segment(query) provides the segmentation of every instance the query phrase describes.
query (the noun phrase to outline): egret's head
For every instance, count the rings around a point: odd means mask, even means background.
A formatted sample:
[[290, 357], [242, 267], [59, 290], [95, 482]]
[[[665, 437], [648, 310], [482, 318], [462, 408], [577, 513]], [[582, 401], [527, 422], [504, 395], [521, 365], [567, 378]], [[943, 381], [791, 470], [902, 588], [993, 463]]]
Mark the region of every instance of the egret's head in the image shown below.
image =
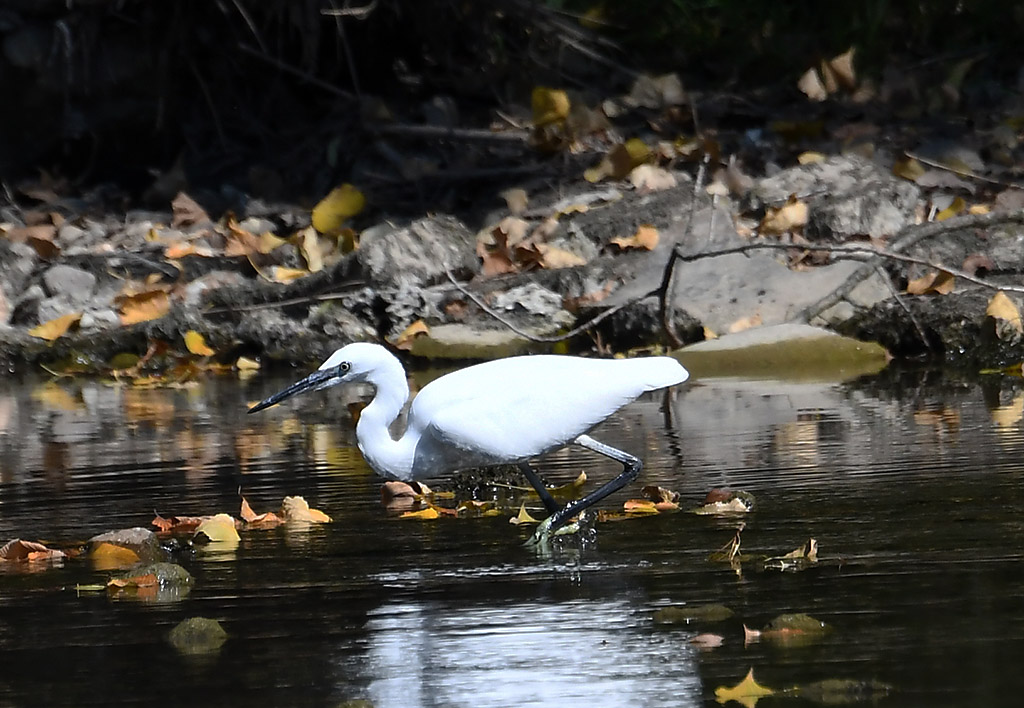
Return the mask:
[[381, 366], [381, 362], [394, 358], [387, 350], [378, 345], [366, 343], [353, 343], [335, 351], [315, 372], [277, 393], [272, 395], [250, 408], [247, 412], [252, 413], [263, 410], [293, 396], [310, 391], [318, 391], [340, 384], [366, 381], [368, 376]]

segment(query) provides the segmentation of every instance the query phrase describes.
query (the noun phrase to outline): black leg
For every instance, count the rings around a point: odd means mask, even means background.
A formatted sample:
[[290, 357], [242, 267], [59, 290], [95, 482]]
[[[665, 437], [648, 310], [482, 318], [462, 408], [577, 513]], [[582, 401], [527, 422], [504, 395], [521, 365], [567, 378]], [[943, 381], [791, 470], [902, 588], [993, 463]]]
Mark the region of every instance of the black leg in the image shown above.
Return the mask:
[[561, 507], [549, 492], [542, 481], [532, 469], [527, 461], [523, 461], [517, 464], [521, 471], [537, 492], [541, 500], [550, 513], [554, 514], [560, 511]]
[[591, 493], [578, 500], [570, 502], [563, 508], [553, 512], [552, 516], [545, 520], [528, 543], [535, 544], [546, 541], [550, 534], [567, 523], [569, 519], [618, 490], [637, 478], [642, 468], [641, 460], [621, 450], [601, 443], [586, 435], [582, 435], [575, 439], [574, 443], [615, 460], [623, 464], [623, 472]]

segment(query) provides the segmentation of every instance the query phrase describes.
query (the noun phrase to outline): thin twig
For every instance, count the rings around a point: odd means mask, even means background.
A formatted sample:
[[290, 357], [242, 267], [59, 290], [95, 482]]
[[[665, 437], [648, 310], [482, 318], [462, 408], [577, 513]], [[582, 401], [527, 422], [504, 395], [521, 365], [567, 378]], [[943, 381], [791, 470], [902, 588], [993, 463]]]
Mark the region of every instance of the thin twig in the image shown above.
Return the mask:
[[585, 331], [594, 327], [606, 318], [644, 298], [654, 294], [658, 290], [653, 290], [640, 296], [608, 309], [590, 320], [561, 335], [553, 336], [536, 335], [521, 329], [485, 303], [481, 298], [456, 280], [447, 265], [445, 265], [445, 272], [450, 282], [462, 293], [472, 301], [486, 313], [515, 333], [531, 341], [541, 343], [555, 343], [567, 340]]
[[238, 43], [239, 50], [262, 60], [276, 67], [281, 70], [299, 77], [312, 84], [339, 97], [351, 101], [357, 98], [351, 93], [343, 90], [311, 74], [264, 53], [244, 43]]
[[360, 7], [352, 8], [347, 7], [340, 9], [321, 9], [321, 14], [324, 15], [338, 17], [350, 17], [361, 20], [365, 19], [375, 10], [379, 0], [372, 0], [368, 5]]
[[881, 267], [881, 265], [876, 265], [876, 271], [888, 289], [892, 297], [897, 303], [906, 313], [915, 327], [921, 340], [928, 350], [934, 353], [934, 347], [925, 332], [923, 327], [916, 316], [897, 291], [887, 273]]
[[373, 126], [376, 133], [404, 136], [456, 139], [461, 140], [506, 141], [525, 142], [529, 137], [529, 132], [524, 130], [502, 131], [498, 132], [486, 129], [457, 128], [444, 126], [408, 124], [391, 124], [385, 125]]
[[[302, 304], [339, 300], [352, 295], [350, 291], [299, 297], [270, 302], [247, 305], [218, 307], [203, 311], [203, 315], [255, 311]], [[350, 284], [352, 291], [367, 284], [363, 282]]]
[[979, 175], [970, 170], [966, 170], [950, 166], [924, 157], [915, 153], [905, 150], [904, 155], [930, 167], [953, 173], [959, 176], [964, 177], [991, 184], [1019, 190], [1024, 189], [1024, 185], [999, 180]]

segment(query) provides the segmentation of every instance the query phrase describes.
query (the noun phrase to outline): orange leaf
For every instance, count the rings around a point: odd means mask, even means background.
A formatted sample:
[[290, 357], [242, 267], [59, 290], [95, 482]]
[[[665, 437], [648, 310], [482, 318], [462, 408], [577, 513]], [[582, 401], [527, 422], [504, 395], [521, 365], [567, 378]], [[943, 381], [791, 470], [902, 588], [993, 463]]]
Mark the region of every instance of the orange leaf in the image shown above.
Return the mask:
[[158, 319], [166, 315], [170, 308], [170, 300], [168, 294], [162, 290], [151, 290], [120, 298], [121, 313], [120, 318], [122, 325], [129, 325]]
[[190, 330], [184, 334], [184, 340], [187, 350], [193, 354], [206, 357], [213, 356], [215, 352], [207, 345], [202, 334], [194, 330]]
[[908, 283], [906, 293], [912, 295], [935, 294], [943, 295], [952, 292], [955, 286], [955, 280], [953, 275], [946, 271], [941, 270], [929, 273]]
[[419, 336], [424, 335], [429, 333], [429, 328], [423, 320], [417, 320], [408, 326], [397, 338], [394, 342], [394, 346], [398, 349], [407, 351], [411, 349], [413, 340]]
[[65, 334], [71, 327], [79, 322], [83, 313], [72, 313], [43, 323], [29, 330], [29, 335], [49, 341], [54, 341]]
[[641, 225], [633, 235], [629, 237], [619, 237], [612, 239], [610, 243], [616, 246], [621, 250], [639, 249], [651, 251], [657, 246], [659, 239], [659, 234], [658, 229], [650, 225]]

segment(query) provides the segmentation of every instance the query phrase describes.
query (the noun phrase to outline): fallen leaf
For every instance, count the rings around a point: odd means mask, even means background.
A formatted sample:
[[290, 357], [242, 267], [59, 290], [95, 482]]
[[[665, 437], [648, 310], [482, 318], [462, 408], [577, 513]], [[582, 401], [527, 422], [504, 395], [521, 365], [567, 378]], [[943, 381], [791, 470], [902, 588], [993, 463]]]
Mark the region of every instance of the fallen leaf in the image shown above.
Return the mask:
[[204, 521], [210, 518], [209, 516], [191, 517], [182, 517], [174, 516], [166, 518], [157, 514], [151, 523], [160, 533], [175, 532], [192, 532]]
[[301, 254], [306, 261], [308, 270], [311, 273], [320, 272], [324, 266], [324, 255], [317, 232], [314, 228], [310, 227], [297, 234], [298, 246]]
[[821, 102], [827, 99], [828, 93], [820, 75], [817, 69], [811, 67], [801, 76], [797, 83], [798, 89], [806, 95], [811, 100], [817, 102]]
[[752, 667], [743, 680], [733, 687], [719, 687], [715, 689], [716, 701], [723, 704], [731, 700], [740, 703], [748, 708], [753, 708], [761, 697], [772, 695], [776, 692], [761, 685], [755, 681]]
[[65, 334], [69, 329], [80, 321], [83, 313], [71, 313], [45, 322], [29, 330], [28, 335], [43, 339], [47, 341], [54, 341]]
[[346, 183], [334, 189], [316, 205], [312, 211], [311, 220], [313, 228], [322, 234], [336, 234], [344, 227], [344, 222], [361, 212], [365, 206], [365, 197], [362, 192], [352, 185]]
[[524, 502], [516, 516], [509, 519], [509, 522], [514, 525], [533, 524], [539, 524], [540, 521], [531, 516], [526, 510]]
[[240, 356], [235, 363], [235, 368], [241, 371], [255, 371], [261, 368], [260, 362], [251, 358]]
[[636, 190], [643, 192], [650, 192], [663, 190], [676, 187], [678, 182], [675, 176], [663, 168], [652, 164], [641, 164], [634, 168], [628, 175], [629, 180]]
[[281, 514], [286, 521], [293, 522], [331, 523], [332, 519], [327, 514], [317, 509], [311, 508], [306, 500], [300, 496], [289, 496], [284, 498], [282, 503]]
[[988, 304], [985, 315], [1007, 323], [1008, 326], [1019, 333], [1024, 332], [1024, 327], [1022, 327], [1021, 314], [1019, 309], [1015, 303], [1003, 292], [999, 291], [992, 298]]
[[951, 204], [937, 213], [935, 217], [935, 221], [943, 221], [963, 213], [966, 209], [966, 203], [964, 199], [960, 197], [956, 197]]
[[397, 349], [407, 351], [411, 349], [413, 340], [418, 337], [429, 333], [429, 328], [424, 321], [421, 319], [415, 321], [403, 330], [394, 341], [393, 344]]
[[652, 153], [649, 147], [641, 139], [633, 138], [623, 143], [614, 146], [602, 159], [598, 165], [589, 169], [584, 172], [584, 178], [589, 182], [596, 183], [607, 177], [620, 180], [625, 178], [633, 169], [650, 159]]
[[418, 511], [408, 511], [401, 514], [399, 518], [407, 519], [428, 520], [432, 520], [440, 518], [441, 514], [434, 506], [430, 506]]
[[166, 315], [170, 309], [170, 300], [167, 292], [160, 290], [151, 290], [127, 296], [121, 296], [117, 298], [121, 311], [120, 317], [121, 323], [125, 326], [147, 321], [158, 319]]
[[800, 230], [807, 224], [809, 217], [809, 210], [807, 204], [799, 199], [793, 193], [784, 205], [778, 208], [769, 207], [759, 226], [760, 232], [778, 235], [796, 230]]
[[977, 253], [974, 253], [967, 256], [964, 260], [961, 266], [961, 270], [971, 275], [975, 275], [980, 270], [990, 271], [994, 269], [995, 265], [991, 258], [986, 255]]
[[198, 223], [210, 221], [210, 218], [205, 210], [193, 199], [184, 192], [179, 192], [175, 198], [171, 201], [172, 215], [171, 227], [178, 228], [185, 226], [190, 226]]
[[208, 357], [216, 354], [206, 343], [202, 334], [194, 330], [189, 330], [183, 336], [186, 347], [190, 353], [199, 356]]
[[629, 499], [624, 502], [623, 509], [626, 513], [633, 514], [658, 514], [655, 502], [649, 499]]
[[98, 544], [90, 550], [88, 557], [98, 570], [111, 570], [128, 568], [141, 560], [139, 555], [132, 549], [107, 542]]
[[210, 541], [228, 544], [237, 543], [241, 540], [237, 531], [235, 521], [230, 515], [221, 513], [206, 519], [196, 528], [194, 536], [202, 535]]
[[609, 242], [624, 251], [634, 249], [646, 250], [650, 251], [655, 249], [659, 241], [659, 234], [658, 229], [650, 225], [641, 225], [633, 235], [629, 237], [620, 237], [614, 238]]
[[517, 216], [525, 212], [528, 204], [528, 196], [526, 191], [521, 188], [511, 188], [500, 193], [500, 195], [505, 201], [511, 213]]
[[0, 560], [13, 561], [32, 561], [58, 559], [65, 557], [65, 553], [56, 549], [50, 549], [42, 543], [13, 539], [0, 547]]
[[907, 286], [906, 293], [912, 295], [936, 294], [943, 295], [948, 294], [954, 290], [955, 284], [955, 280], [953, 275], [946, 271], [942, 270], [929, 273], [919, 278], [910, 281]]
[[535, 87], [532, 92], [531, 101], [534, 126], [539, 127], [564, 121], [569, 115], [571, 103], [566, 91], [542, 87]]
[[760, 326], [762, 323], [762, 318], [759, 313], [746, 317], [740, 318], [730, 324], [727, 328], [727, 332], [732, 334], [746, 330], [751, 328]]
[[284, 519], [272, 512], [266, 512], [258, 515], [251, 507], [245, 497], [242, 497], [240, 511], [240, 516], [248, 525], [273, 526], [284, 523]]
[[856, 72], [853, 63], [856, 48], [852, 47], [844, 53], [833, 58], [827, 62], [827, 67], [832, 78], [840, 88], [848, 92], [852, 92], [857, 86]]
[[910, 181], [915, 182], [924, 175], [927, 171], [923, 165], [917, 160], [911, 157], [904, 158], [906, 159], [896, 161], [893, 165], [892, 170], [894, 175]]
[[806, 151], [797, 156], [797, 162], [801, 165], [814, 164], [823, 162], [828, 158], [822, 153], [814, 151]]
[[586, 260], [579, 256], [567, 250], [546, 244], [533, 244], [533, 251], [539, 254], [538, 262], [541, 267], [550, 270], [580, 266], [586, 264]]
[[288, 240], [282, 238], [268, 231], [261, 234], [258, 238], [257, 249], [260, 254], [266, 255], [271, 253], [278, 248], [288, 243]]

